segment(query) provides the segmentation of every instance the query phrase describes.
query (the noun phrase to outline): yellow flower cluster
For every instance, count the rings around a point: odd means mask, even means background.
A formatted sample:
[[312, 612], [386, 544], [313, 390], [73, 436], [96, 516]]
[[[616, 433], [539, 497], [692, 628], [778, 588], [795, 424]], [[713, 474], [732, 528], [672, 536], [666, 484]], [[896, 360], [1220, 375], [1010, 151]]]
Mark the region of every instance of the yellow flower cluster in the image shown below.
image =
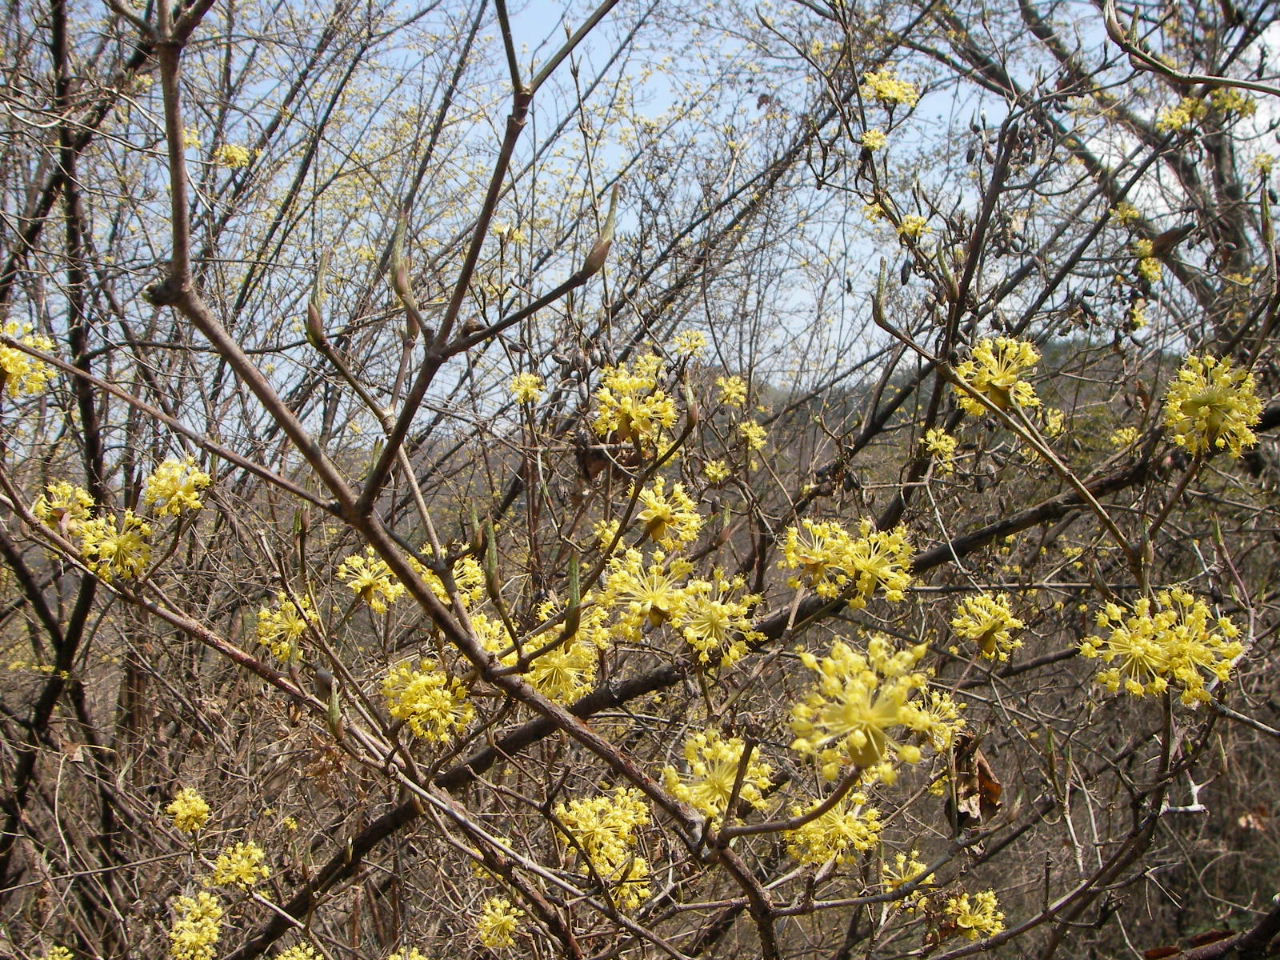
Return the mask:
[[506, 897], [493, 897], [483, 902], [481, 915], [476, 922], [477, 933], [481, 944], [491, 949], [495, 949], [513, 946], [520, 919], [526, 915], [524, 911], [513, 906]]
[[[1033, 373], [1041, 355], [1031, 343], [1006, 337], [982, 339], [974, 348], [972, 358], [961, 363], [956, 368], [956, 374], [968, 387], [985, 397], [999, 410], [1009, 410], [1013, 404], [1023, 407], [1038, 407], [1040, 402], [1033, 387], [1022, 377]], [[986, 416], [988, 410], [967, 390], [957, 386], [957, 401], [965, 411], [976, 417]]]
[[897, 228], [898, 236], [911, 240], [920, 239], [929, 229], [926, 218], [916, 214], [910, 214], [902, 218]]
[[[0, 392], [5, 390], [14, 395], [35, 395], [43, 392], [55, 374], [53, 368], [15, 347], [0, 344]], [[32, 325], [11, 320], [4, 323], [3, 330], [4, 335], [33, 348], [51, 354], [55, 348], [54, 341], [46, 335], [34, 333]]]
[[384, 680], [383, 691], [393, 718], [405, 721], [414, 735], [432, 742], [446, 743], [474, 719], [474, 709], [469, 699], [465, 684], [444, 672], [434, 660], [424, 659], [418, 669], [404, 663], [396, 666]]
[[[611, 642], [607, 625], [608, 611], [588, 595], [580, 611], [578, 629], [572, 638], [543, 653], [540, 647], [558, 640], [561, 628], [552, 628], [539, 635], [534, 644], [526, 643], [523, 652], [534, 657], [524, 677], [533, 687], [553, 701], [564, 704], [572, 703], [592, 690], [596, 682], [600, 652], [608, 647]], [[471, 618], [484, 646], [496, 654], [506, 652], [513, 644], [502, 623], [476, 612]], [[548, 601], [539, 608], [539, 616], [546, 622], [558, 612], [559, 605]], [[504, 665], [517, 664], [517, 653], [512, 649], [504, 658]]]
[[602, 375], [602, 385], [595, 394], [599, 409], [593, 426], [597, 434], [620, 443], [635, 443], [644, 448], [657, 448], [664, 431], [671, 429], [678, 419], [675, 401], [658, 386], [663, 367], [662, 358], [652, 354], [636, 360], [633, 366], [607, 367]]
[[749, 451], [758, 451], [764, 448], [767, 439], [767, 430], [753, 419], [738, 424], [738, 430], [744, 440]]
[[1237, 88], [1229, 87], [1220, 87], [1213, 90], [1210, 95], [1210, 101], [1214, 109], [1225, 114], [1233, 113], [1241, 117], [1251, 117], [1257, 112], [1257, 102], [1255, 98]]
[[912, 83], [899, 79], [895, 71], [886, 70], [877, 72], [868, 72], [859, 90], [862, 97], [875, 100], [885, 105], [902, 104], [911, 107], [915, 106], [920, 96], [918, 88]]
[[869, 150], [875, 151], [882, 149], [887, 145], [888, 139], [886, 134], [881, 130], [877, 128], [865, 130], [861, 137], [862, 145]]
[[170, 955], [174, 960], [213, 960], [216, 946], [220, 938], [224, 910], [218, 898], [210, 893], [201, 891], [195, 897], [181, 896], [175, 899], [174, 908], [178, 915], [169, 931]]
[[[638, 840], [637, 830], [650, 822], [649, 811], [639, 791], [632, 788], [618, 787], [610, 794], [558, 804], [554, 813], [590, 862], [595, 874], [613, 889], [611, 894], [617, 903], [625, 909], [634, 909], [651, 894], [647, 883], [649, 868], [647, 861], [635, 853]], [[572, 856], [574, 848], [564, 841]]]
[[303, 942], [288, 948], [277, 955], [276, 960], [323, 960], [322, 956], [308, 943]]
[[732, 475], [731, 471], [724, 461], [719, 459], [708, 461], [704, 466], [703, 471], [705, 476], [710, 483], [717, 484], [722, 483]]
[[1135, 254], [1138, 258], [1138, 273], [1151, 285], [1159, 282], [1163, 275], [1163, 266], [1159, 259], [1154, 256], [1154, 244], [1152, 240], [1143, 238], [1135, 242], [1134, 247]]
[[513, 399], [520, 404], [535, 404], [541, 399], [545, 388], [543, 379], [537, 374], [525, 372], [516, 374], [510, 381], [509, 388]]
[[1185, 129], [1207, 113], [1208, 107], [1204, 99], [1197, 97], [1183, 97], [1177, 105], [1162, 109], [1157, 117], [1156, 127], [1159, 132], [1166, 133]]
[[40, 521], [69, 535], [77, 535], [81, 524], [88, 519], [93, 506], [93, 499], [87, 491], [66, 481], [56, 481], [46, 485], [46, 492], [35, 501], [32, 507], [32, 512]]
[[[665, 784], [670, 793], [717, 822], [725, 815], [741, 765], [746, 744], [738, 737], [724, 739], [718, 731], [710, 730], [690, 735], [683, 749], [688, 772], [683, 776], [674, 767], [668, 766], [663, 770]], [[772, 768], [753, 751], [746, 765], [738, 795], [741, 801], [756, 807], [764, 805], [763, 792], [771, 786]]]
[[196, 833], [208, 823], [211, 811], [209, 805], [195, 789], [187, 787], [179, 790], [170, 804], [166, 807], [166, 811], [173, 817], [174, 825], [178, 830], [189, 833]]
[[646, 625], [656, 627], [681, 615], [686, 601], [684, 586], [681, 581], [692, 572], [693, 566], [686, 560], [668, 557], [661, 551], [655, 551], [647, 564], [639, 550], [630, 549], [611, 559], [601, 602], [614, 609], [618, 617], [613, 629], [618, 637], [634, 641], [639, 639]]
[[201, 509], [200, 491], [208, 487], [211, 481], [210, 476], [197, 468], [194, 457], [189, 456], [182, 460], [170, 458], [164, 461], [146, 481], [143, 497], [145, 504], [157, 506], [156, 516], [179, 515], [185, 511]]
[[301, 655], [298, 646], [298, 641], [306, 631], [308, 620], [313, 614], [310, 599], [305, 596], [300, 596], [297, 604], [282, 592], [277, 594], [277, 609], [265, 607], [259, 609], [257, 617], [257, 641], [268, 647], [274, 657], [286, 664], [299, 660]]
[[132, 510], [126, 510], [118, 526], [112, 518], [99, 516], [84, 520], [79, 525], [82, 551], [89, 569], [107, 582], [118, 576], [127, 579], [140, 577], [150, 562], [152, 529], [149, 523], [134, 514]]
[[896, 742], [891, 733], [901, 727], [934, 741], [949, 739], [959, 723], [949, 698], [941, 694], [930, 700], [913, 699], [929, 685], [927, 673], [914, 669], [927, 652], [926, 643], [896, 652], [886, 637], [875, 634], [869, 639], [865, 656], [839, 640], [821, 662], [809, 652], [800, 653], [802, 664], [819, 675], [817, 685], [793, 708], [791, 726], [796, 738], [791, 748], [818, 761], [825, 779], [837, 780], [843, 767], [874, 768], [874, 773], [886, 782], [896, 780], [895, 762], [917, 763], [923, 757], [919, 745]]
[[61, 946], [53, 946], [40, 960], [74, 960], [74, 955], [68, 948]]
[[1248, 371], [1232, 367], [1230, 359], [1205, 354], [1188, 356], [1166, 393], [1164, 424], [1172, 432], [1174, 441], [1194, 455], [1203, 455], [1215, 449], [1226, 449], [1231, 457], [1239, 458], [1245, 449], [1258, 441], [1250, 428], [1259, 421], [1263, 406], [1256, 395], [1254, 378]]
[[[902, 600], [911, 582], [910, 570], [912, 550], [905, 528], [899, 527], [892, 531], [875, 531], [870, 520], [861, 520], [859, 537], [854, 537], [837, 522], [804, 519], [798, 527], [793, 525], [786, 532], [781, 568], [801, 570], [809, 586], [821, 596], [832, 599], [852, 589], [850, 606], [855, 609], [863, 608], [878, 588], [882, 589], [887, 600], [897, 602]], [[806, 582], [797, 577], [788, 582], [797, 589]]]
[[745, 581], [740, 575], [726, 580], [722, 571], [716, 570], [712, 581], [698, 579], [690, 581], [684, 590], [684, 600], [675, 616], [674, 624], [686, 641], [698, 652], [700, 663], [709, 663], [713, 656], [719, 656], [719, 665], [727, 668], [746, 655], [749, 644], [763, 638], [753, 627], [749, 611], [763, 599], [757, 595], [744, 595], [735, 599], [745, 588]]
[[747, 383], [743, 378], [736, 376], [721, 376], [716, 378], [716, 385], [720, 392], [719, 399], [723, 405], [738, 408], [740, 408], [746, 404], [748, 387]]
[[1064, 411], [1058, 408], [1042, 408], [1042, 431], [1047, 438], [1055, 438], [1061, 436], [1066, 430], [1066, 415]]
[[222, 851], [215, 861], [213, 871], [205, 881], [207, 885], [227, 886], [234, 885], [247, 888], [270, 876], [270, 871], [265, 862], [265, 852], [255, 841], [238, 842]]
[[403, 595], [406, 588], [391, 572], [386, 562], [379, 557], [372, 547], [367, 547], [364, 555], [356, 554], [346, 558], [339, 564], [338, 575], [341, 580], [349, 585], [354, 592], [378, 614], [386, 613], [389, 604], [393, 603]]
[[233, 169], [247, 167], [251, 161], [251, 155], [249, 150], [238, 144], [223, 143], [214, 151], [213, 160], [216, 165]]
[[666, 480], [662, 477], [656, 477], [651, 486], [641, 492], [639, 501], [643, 508], [637, 516], [644, 524], [645, 535], [668, 549], [677, 543], [688, 544], [696, 540], [703, 524], [703, 518], [697, 511], [692, 499], [686, 494], [683, 484], [676, 483], [668, 496], [666, 489]]
[[[867, 797], [861, 793], [851, 793], [823, 814], [786, 834], [789, 853], [801, 863], [820, 865], [832, 860], [837, 864], [851, 863], [858, 853], [874, 849], [878, 844], [881, 825], [878, 809], [866, 807]], [[792, 816], [800, 816], [819, 806], [821, 802], [816, 802], [807, 809], [799, 804], [792, 808]]]
[[1127, 447], [1136, 441], [1139, 435], [1138, 429], [1134, 427], [1123, 427], [1113, 431], [1109, 438], [1109, 443], [1118, 448], [1122, 448]]
[[997, 899], [993, 891], [989, 890], [975, 894], [972, 898], [966, 893], [948, 899], [945, 909], [946, 914], [952, 924], [972, 941], [996, 935], [1004, 930], [1004, 915], [998, 908]]
[[422, 953], [416, 948], [412, 948], [406, 952], [397, 951], [388, 955], [387, 960], [431, 960], [428, 956]]
[[[926, 876], [927, 865], [919, 859], [919, 851], [912, 849], [909, 854], [895, 853], [893, 862], [883, 861], [881, 867], [881, 882], [887, 892], [893, 892], [911, 883], [918, 881], [921, 885], [931, 884], [935, 881], [933, 873]], [[924, 890], [918, 889], [905, 898], [909, 909], [919, 908], [923, 904]]]
[[948, 475], [954, 473], [954, 460], [958, 445], [958, 439], [939, 428], [930, 428], [925, 434], [923, 439], [924, 447], [936, 460], [939, 472]]
[[707, 336], [700, 331], [683, 331], [675, 336], [673, 346], [676, 353], [682, 356], [700, 358], [704, 354], [708, 344]]
[[1239, 630], [1228, 617], [1213, 618], [1208, 605], [1179, 587], [1138, 601], [1131, 611], [1110, 602], [1096, 614], [1098, 629], [1110, 632], [1106, 637], [1090, 636], [1082, 642], [1080, 650], [1084, 657], [1097, 658], [1112, 666], [1098, 673], [1097, 681], [1114, 692], [1121, 687], [1134, 696], [1163, 693], [1172, 682], [1182, 687], [1181, 701], [1188, 705], [1211, 699], [1205, 683], [1208, 677], [1224, 683], [1244, 648], [1238, 640]]
[[1111, 219], [1118, 224], [1125, 225], [1140, 219], [1142, 215], [1140, 210], [1130, 202], [1122, 201], [1115, 205], [1110, 211]]
[[994, 596], [983, 594], [962, 600], [951, 623], [952, 628], [963, 638], [975, 642], [984, 658], [1007, 661], [1010, 653], [1022, 646], [1022, 641], [1012, 637], [1011, 632], [1022, 628], [1026, 625], [1012, 614], [1007, 594], [1001, 593]]

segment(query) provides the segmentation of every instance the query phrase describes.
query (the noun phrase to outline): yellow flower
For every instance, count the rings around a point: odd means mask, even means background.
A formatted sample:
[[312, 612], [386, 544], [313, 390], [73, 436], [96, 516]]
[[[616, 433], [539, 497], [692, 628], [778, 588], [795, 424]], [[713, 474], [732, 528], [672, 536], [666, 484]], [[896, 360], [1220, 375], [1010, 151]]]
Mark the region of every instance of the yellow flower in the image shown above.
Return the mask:
[[889, 602], [901, 602], [911, 582], [910, 569], [912, 561], [912, 549], [905, 527], [900, 526], [891, 531], [876, 531], [870, 520], [863, 519], [860, 525], [862, 535], [850, 542], [844, 563], [853, 579], [856, 592], [850, 600], [850, 608], [857, 609], [863, 608], [876, 590], [881, 589]]
[[743, 421], [738, 426], [739, 432], [745, 440], [748, 450], [757, 451], [763, 449], [767, 439], [767, 433], [766, 429], [754, 421]]
[[143, 499], [147, 505], [158, 505], [156, 516], [179, 515], [184, 511], [201, 509], [200, 491], [208, 487], [211, 481], [210, 476], [197, 468], [194, 457], [188, 456], [184, 460], [166, 459], [146, 481]]
[[195, 897], [179, 896], [173, 903], [178, 916], [169, 930], [170, 956], [176, 960], [214, 960], [216, 945], [219, 941], [224, 910], [218, 898], [210, 893], [201, 891]]
[[[881, 826], [879, 812], [874, 808], [866, 807], [867, 797], [861, 793], [850, 793], [822, 815], [786, 833], [789, 854], [803, 864], [821, 865], [833, 859], [836, 864], [849, 863], [856, 859], [856, 854], [873, 849], [878, 845]], [[820, 805], [821, 801], [816, 801], [807, 808], [803, 805], [794, 805], [791, 810], [793, 817], [801, 816]]]
[[927, 674], [914, 668], [928, 651], [925, 644], [896, 652], [883, 635], [873, 635], [868, 642], [866, 655], [856, 652], [845, 641], [838, 641], [821, 661], [808, 652], [801, 652], [801, 662], [818, 675], [817, 685], [793, 708], [791, 727], [796, 737], [791, 749], [819, 761], [824, 778], [836, 780], [842, 767], [877, 768], [876, 773], [887, 782], [894, 778], [893, 765], [898, 761], [914, 763], [921, 759], [921, 751], [915, 744], [902, 744], [893, 739], [892, 732], [899, 727], [934, 736], [938, 721], [911, 699], [928, 686]]
[[881, 129], [868, 129], [862, 134], [861, 141], [863, 146], [870, 150], [875, 151], [884, 148], [887, 144], [887, 136]]
[[517, 374], [512, 378], [509, 387], [513, 399], [520, 404], [535, 404], [540, 400], [545, 388], [543, 379], [536, 374], [527, 372]]
[[377, 613], [382, 614], [387, 611], [388, 604], [395, 602], [404, 594], [406, 588], [391, 572], [385, 561], [379, 558], [372, 547], [367, 547], [364, 556], [357, 554], [348, 557], [341, 562], [338, 569], [338, 577], [348, 584], [354, 592]]
[[257, 641], [268, 647], [274, 657], [286, 664], [299, 660], [301, 656], [297, 643], [306, 630], [309, 618], [313, 613], [309, 597], [301, 596], [297, 605], [282, 592], [277, 594], [278, 607], [274, 610], [267, 607], [260, 608], [257, 619]]
[[656, 477], [651, 486], [641, 492], [639, 501], [643, 508], [637, 516], [645, 525], [645, 533], [654, 541], [669, 549], [676, 542], [687, 544], [696, 540], [703, 523], [703, 518], [697, 513], [694, 503], [685, 492], [683, 484], [677, 482], [667, 496], [664, 477]]
[[654, 553], [651, 562], [645, 563], [642, 554], [633, 548], [611, 559], [602, 602], [619, 609], [620, 617], [614, 628], [619, 637], [638, 641], [646, 625], [656, 627], [678, 616], [683, 609], [686, 597], [682, 581], [693, 569], [688, 561], [673, 559], [668, 562], [666, 555], [660, 551]]
[[1240, 631], [1228, 617], [1213, 618], [1208, 605], [1181, 588], [1159, 592], [1154, 599], [1141, 598], [1131, 611], [1109, 602], [1096, 615], [1098, 628], [1109, 632], [1106, 637], [1092, 636], [1081, 642], [1080, 653], [1087, 658], [1098, 658], [1111, 667], [1098, 673], [1097, 681], [1114, 692], [1121, 687], [1134, 696], [1163, 693], [1173, 681], [1182, 687], [1181, 701], [1187, 705], [1211, 699], [1205, 681], [1210, 678], [1222, 682], [1228, 680], [1235, 661], [1243, 652], [1243, 645], [1237, 639]]
[[1206, 113], [1208, 108], [1206, 103], [1203, 99], [1194, 97], [1185, 97], [1177, 105], [1161, 110], [1157, 118], [1156, 128], [1159, 132], [1164, 133], [1185, 129]]
[[764, 637], [752, 627], [749, 610], [763, 599], [755, 594], [733, 599], [734, 595], [745, 589], [745, 581], [739, 576], [726, 580], [721, 571], [716, 570], [713, 581], [693, 580], [684, 588], [685, 602], [674, 617], [674, 624], [691, 646], [698, 651], [700, 663], [709, 663], [713, 655], [720, 655], [719, 666], [728, 667], [747, 654], [748, 644]]
[[891, 105], [900, 103], [910, 107], [915, 106], [920, 96], [918, 89], [914, 84], [899, 79], [893, 70], [886, 70], [877, 72], [869, 72], [864, 78], [860, 91], [862, 97], [875, 100], [883, 104]]
[[847, 531], [836, 521], [817, 521], [805, 518], [799, 527], [793, 526], [787, 529], [784, 544], [784, 556], [780, 564], [783, 569], [799, 569], [805, 576], [806, 583], [797, 577], [789, 579], [789, 585], [797, 589], [805, 584], [822, 596], [829, 599], [836, 597], [851, 578], [845, 565], [852, 539]]
[[897, 228], [898, 235], [907, 239], [913, 240], [918, 239], [929, 230], [926, 218], [916, 214], [911, 214], [902, 218]]
[[251, 154], [245, 147], [235, 144], [224, 143], [215, 150], [213, 160], [216, 165], [231, 168], [240, 168], [247, 167], [251, 161]]
[[175, 828], [188, 833], [196, 833], [207, 824], [211, 811], [209, 805], [195, 789], [187, 787], [180, 789], [166, 809], [173, 818]]
[[638, 359], [633, 366], [607, 367], [603, 373], [602, 384], [595, 395], [599, 407], [593, 427], [598, 436], [610, 438], [619, 443], [638, 443], [643, 447], [655, 448], [664, 432], [671, 429], [678, 419], [674, 401], [657, 385], [662, 369], [662, 359], [654, 355]]
[[711, 460], [705, 464], [703, 470], [704, 474], [709, 481], [714, 484], [722, 483], [732, 475], [731, 471], [723, 460]]
[[88, 568], [109, 583], [114, 577], [135, 578], [141, 575], [150, 561], [152, 547], [148, 541], [152, 534], [150, 525], [134, 514], [132, 510], [126, 510], [118, 528], [111, 517], [94, 517], [80, 523], [81, 550], [85, 557]]
[[721, 376], [716, 378], [716, 385], [720, 391], [719, 401], [726, 406], [740, 408], [745, 405], [747, 398], [748, 384], [743, 378], [736, 376]]
[[[982, 339], [974, 348], [972, 358], [961, 363], [956, 368], [956, 375], [973, 390], [985, 397], [1000, 410], [1009, 410], [1014, 404], [1024, 407], [1036, 407], [1041, 404], [1034, 389], [1023, 377], [1033, 373], [1040, 358], [1039, 353], [1031, 343], [1004, 337]], [[958, 402], [965, 411], [977, 417], [986, 416], [987, 409], [966, 390], [957, 387]]]
[[[896, 853], [893, 862], [883, 861], [881, 865], [881, 882], [887, 892], [893, 892], [913, 882], [919, 882], [922, 886], [934, 883], [934, 874], [926, 875], [927, 865], [920, 860], [918, 851], [913, 849], [910, 854]], [[922, 906], [925, 892], [918, 888], [905, 900], [909, 910], [915, 910]]]
[[602, 550], [608, 548], [613, 542], [619, 532], [620, 522], [616, 519], [610, 520], [597, 520], [593, 525], [593, 536], [596, 542]]
[[54, 946], [43, 956], [42, 960], [74, 960], [74, 955], [68, 948], [61, 946]]
[[1022, 629], [1026, 625], [1014, 616], [1010, 608], [1008, 596], [1002, 593], [994, 596], [984, 594], [962, 600], [951, 623], [952, 627], [962, 638], [976, 642], [984, 658], [1007, 661], [1010, 653], [1022, 646], [1022, 641], [1011, 637], [1011, 631]]
[[304, 942], [295, 945], [283, 951], [276, 956], [276, 960], [322, 960], [322, 957], [311, 945]]
[[493, 949], [513, 946], [520, 919], [526, 915], [524, 911], [513, 906], [506, 897], [493, 897], [483, 902], [481, 915], [476, 922], [477, 933], [481, 943], [486, 947]]
[[988, 890], [977, 894], [971, 899], [967, 893], [948, 899], [945, 912], [955, 926], [971, 940], [975, 941], [984, 937], [994, 936], [1004, 930], [1004, 915], [998, 908], [998, 904], [994, 891]]
[[[54, 375], [54, 369], [47, 364], [14, 347], [0, 344], [0, 391], [7, 389], [12, 395], [35, 395], [43, 392]], [[55, 348], [54, 340], [44, 335], [35, 333], [32, 325], [10, 320], [4, 323], [3, 334], [28, 346], [50, 354]]]
[[432, 742], [446, 743], [474, 719], [474, 709], [469, 699], [465, 684], [445, 673], [434, 660], [424, 659], [416, 669], [406, 664], [397, 665], [383, 682], [383, 692], [388, 701], [392, 718], [405, 721], [415, 735]]
[[270, 871], [265, 862], [265, 853], [257, 843], [250, 841], [237, 843], [224, 849], [215, 860], [213, 872], [206, 880], [206, 885], [228, 886], [233, 885], [247, 888], [270, 876]]
[[570, 844], [567, 837], [561, 837], [570, 858], [580, 849], [590, 862], [595, 874], [611, 888], [611, 894], [617, 903], [625, 909], [633, 909], [651, 895], [647, 882], [649, 871], [648, 862], [634, 852], [638, 842], [637, 830], [650, 822], [648, 807], [639, 791], [632, 788], [618, 787], [609, 795], [600, 795], [559, 804], [554, 813], [577, 846]]
[[[742, 763], [745, 743], [739, 738], [724, 739], [718, 731], [711, 730], [690, 735], [683, 750], [688, 772], [683, 777], [674, 767], [666, 766], [663, 771], [665, 784], [670, 792], [705, 815], [719, 821], [725, 813]], [[753, 751], [744, 771], [738, 796], [742, 802], [757, 807], [765, 804], [763, 792], [771, 785], [772, 768], [769, 764], [760, 760], [758, 752]]]
[[46, 492], [35, 501], [32, 507], [33, 514], [46, 525], [60, 529], [70, 536], [76, 535], [81, 524], [88, 519], [93, 506], [93, 499], [87, 491], [66, 481], [56, 481], [46, 485]]
[[1109, 443], [1113, 446], [1120, 448], [1127, 447], [1136, 441], [1139, 435], [1138, 429], [1134, 427], [1122, 427], [1112, 432], [1109, 438]]
[[[600, 647], [593, 641], [598, 637], [603, 637], [606, 644], [608, 636], [603, 624], [608, 612], [597, 606], [582, 612], [578, 634], [563, 644], [545, 653], [534, 651], [535, 656], [525, 676], [532, 686], [553, 701], [564, 704], [572, 703], [591, 691], [596, 683], [599, 661]], [[559, 635], [559, 629], [541, 636], [540, 640], [554, 641]], [[509, 659], [513, 664], [516, 659], [514, 652]], [[531, 652], [526, 644], [525, 653]]]
[[1189, 355], [1166, 393], [1164, 425], [1172, 432], [1174, 441], [1194, 455], [1206, 454], [1214, 449], [1226, 449], [1231, 457], [1239, 458], [1245, 448], [1255, 445], [1257, 438], [1250, 428], [1260, 421], [1262, 405], [1255, 392], [1255, 383], [1251, 373], [1233, 367], [1230, 359], [1204, 355]]
[[1224, 113], [1233, 113], [1241, 117], [1253, 116], [1257, 109], [1257, 100], [1251, 96], [1236, 88], [1226, 87], [1221, 87], [1213, 90], [1210, 94], [1210, 101], [1214, 109]]
[[422, 953], [417, 948], [412, 948], [406, 952], [397, 951], [388, 955], [387, 960], [429, 960], [428, 956]]
[[673, 343], [675, 352], [680, 355], [696, 358], [700, 358], [704, 354], [708, 344], [707, 336], [700, 331], [683, 331], [675, 336]]
[[1132, 204], [1126, 201], [1122, 201], [1110, 210], [1111, 219], [1115, 222], [1121, 225], [1126, 225], [1141, 218], [1141, 211]]
[[939, 428], [932, 428], [925, 432], [923, 440], [925, 449], [931, 453], [936, 460], [939, 472], [943, 474], [954, 474], [954, 460], [956, 451], [958, 447], [958, 440]]

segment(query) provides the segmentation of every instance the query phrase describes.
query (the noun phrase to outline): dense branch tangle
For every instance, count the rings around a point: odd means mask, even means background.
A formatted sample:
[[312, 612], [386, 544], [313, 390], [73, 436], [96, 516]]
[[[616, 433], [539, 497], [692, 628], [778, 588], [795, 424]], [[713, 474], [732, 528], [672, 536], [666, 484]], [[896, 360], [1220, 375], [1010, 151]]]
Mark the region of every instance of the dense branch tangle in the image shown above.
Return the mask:
[[1114, 10], [1109, 38], [1072, 23], [1090, 10], [1028, 2], [1004, 13], [953, 5], [591, 6], [554, 25], [505, 4], [84, 6], [55, 0], [8, 11], [0, 400], [4, 672], [0, 685], [0, 911], [17, 955], [228, 957], [604, 956], [1103, 955], [1161, 946], [1214, 921], [1245, 932], [1196, 949], [1261, 953], [1274, 930], [1268, 797], [1258, 785], [1272, 743], [1274, 429], [1272, 333], [1278, 296], [1261, 134], [1270, 115], [1265, 5]]

